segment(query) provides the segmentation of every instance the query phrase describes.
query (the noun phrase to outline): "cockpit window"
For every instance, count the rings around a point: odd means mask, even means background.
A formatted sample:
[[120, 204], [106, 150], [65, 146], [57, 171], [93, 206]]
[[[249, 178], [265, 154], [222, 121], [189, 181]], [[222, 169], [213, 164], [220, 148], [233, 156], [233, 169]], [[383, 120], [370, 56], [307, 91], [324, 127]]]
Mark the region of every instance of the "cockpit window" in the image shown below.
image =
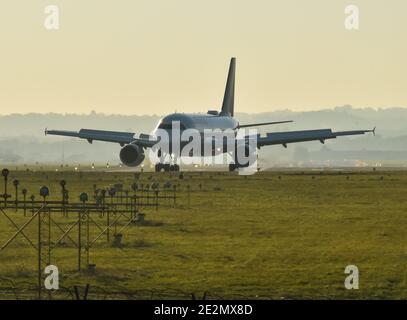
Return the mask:
[[161, 122], [158, 127], [159, 129], [163, 129], [166, 130], [171, 129], [171, 125], [172, 124], [168, 123]]
[[[158, 127], [160, 129], [167, 130], [171, 130], [172, 128], [172, 122], [161, 122]], [[182, 131], [186, 129], [185, 125], [182, 123], [180, 123], [180, 130]]]

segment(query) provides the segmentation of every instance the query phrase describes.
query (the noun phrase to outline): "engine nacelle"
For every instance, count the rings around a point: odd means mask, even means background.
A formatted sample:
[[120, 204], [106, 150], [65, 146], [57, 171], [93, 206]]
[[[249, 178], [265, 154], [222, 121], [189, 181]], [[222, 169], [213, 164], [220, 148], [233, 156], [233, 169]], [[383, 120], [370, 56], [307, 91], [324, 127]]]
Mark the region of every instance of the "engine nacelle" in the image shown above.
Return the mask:
[[134, 144], [130, 144], [123, 147], [120, 152], [120, 158], [121, 162], [127, 166], [131, 167], [135, 167], [140, 165], [144, 160], [145, 156], [143, 148], [137, 145]]

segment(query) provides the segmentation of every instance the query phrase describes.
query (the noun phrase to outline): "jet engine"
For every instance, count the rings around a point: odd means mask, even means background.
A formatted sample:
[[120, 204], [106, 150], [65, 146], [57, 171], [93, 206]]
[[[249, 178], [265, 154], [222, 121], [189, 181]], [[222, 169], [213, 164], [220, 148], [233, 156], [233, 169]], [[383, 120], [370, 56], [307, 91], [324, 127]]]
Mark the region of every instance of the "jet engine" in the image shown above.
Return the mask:
[[121, 162], [127, 166], [131, 167], [135, 167], [140, 165], [144, 160], [145, 156], [143, 148], [135, 144], [130, 144], [123, 147], [120, 152], [120, 158]]

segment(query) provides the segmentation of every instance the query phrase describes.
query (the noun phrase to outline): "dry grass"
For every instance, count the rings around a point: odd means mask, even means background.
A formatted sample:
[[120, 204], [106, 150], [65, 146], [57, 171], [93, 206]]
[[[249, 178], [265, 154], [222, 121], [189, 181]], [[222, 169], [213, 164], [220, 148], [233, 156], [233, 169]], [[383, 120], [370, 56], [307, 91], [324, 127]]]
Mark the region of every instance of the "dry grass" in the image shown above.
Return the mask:
[[[191, 209], [187, 205], [186, 192], [181, 193], [177, 207], [146, 211], [147, 225], [131, 224], [123, 233], [123, 245], [117, 249], [100, 242], [90, 251], [91, 263], [95, 263], [97, 272], [93, 275], [75, 273], [77, 250], [69, 244], [53, 252], [54, 262], [60, 269], [63, 286], [88, 283], [108, 290], [120, 287], [130, 290], [173, 289], [189, 292], [207, 292], [224, 297], [270, 298], [277, 299], [320, 298], [324, 299], [341, 298], [407, 298], [406, 272], [407, 268], [407, 214], [406, 210], [407, 172], [346, 173], [292, 172], [258, 173], [247, 178], [235, 175], [211, 173], [185, 175], [183, 180], [179, 180], [177, 175], [158, 175], [146, 173], [141, 176], [141, 183], [151, 183], [152, 179], [163, 183], [170, 180], [185, 190], [187, 185], [191, 186]], [[78, 173], [34, 173], [18, 172], [14, 174], [29, 191], [37, 194], [40, 185], [45, 184], [51, 186], [51, 196], [59, 198], [58, 180], [65, 178], [72, 199], [83, 190], [92, 193], [93, 185], [107, 186], [120, 181], [129, 186], [134, 180], [133, 173], [82, 173], [82, 179]], [[21, 238], [0, 253], [0, 278], [12, 278], [14, 282], [26, 282], [30, 275], [35, 286], [36, 257], [34, 250], [24, 245]], [[346, 291], [343, 284], [345, 278], [344, 269], [349, 264], [358, 265], [360, 272], [360, 290]], [[13, 233], [13, 227], [0, 215], [0, 245]], [[59, 220], [67, 225], [70, 221], [60, 216]], [[34, 239], [34, 227], [27, 232]], [[19, 224], [24, 222], [20, 212]]]

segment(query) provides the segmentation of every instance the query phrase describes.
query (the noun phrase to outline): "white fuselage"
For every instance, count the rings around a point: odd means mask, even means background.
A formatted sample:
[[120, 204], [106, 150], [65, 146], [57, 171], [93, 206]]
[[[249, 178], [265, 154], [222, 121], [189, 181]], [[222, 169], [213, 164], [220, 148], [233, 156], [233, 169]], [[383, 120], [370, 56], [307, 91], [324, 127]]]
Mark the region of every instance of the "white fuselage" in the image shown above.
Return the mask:
[[[168, 139], [169, 150], [167, 152], [172, 153], [174, 143], [177, 143], [181, 149], [189, 142], [185, 141], [181, 141], [181, 137], [174, 134], [173, 128], [175, 128], [175, 122], [179, 127], [180, 134], [185, 130], [192, 129], [199, 133], [201, 141], [202, 151], [203, 152], [207, 144], [210, 149], [214, 149], [214, 137], [207, 136], [208, 132], [215, 131], [226, 131], [236, 134], [239, 124], [237, 120], [230, 116], [218, 114], [194, 114], [174, 113], [162, 118], [159, 122], [153, 133], [154, 136], [161, 136], [161, 143]], [[168, 133], [168, 137], [162, 137], [160, 133], [159, 133], [162, 129]], [[224, 152], [223, 147], [222, 149], [215, 153], [219, 154]], [[174, 141], [175, 139], [179, 141]]]
[[229, 129], [236, 130], [239, 124], [237, 120], [232, 117], [224, 115], [202, 114], [193, 114], [175, 113], [167, 116], [161, 119], [158, 124], [155, 131], [158, 129], [171, 130], [172, 123], [177, 121], [180, 123], [181, 131], [188, 129], [195, 129], [202, 133], [203, 133], [205, 129], [214, 130], [216, 129], [225, 130]]

